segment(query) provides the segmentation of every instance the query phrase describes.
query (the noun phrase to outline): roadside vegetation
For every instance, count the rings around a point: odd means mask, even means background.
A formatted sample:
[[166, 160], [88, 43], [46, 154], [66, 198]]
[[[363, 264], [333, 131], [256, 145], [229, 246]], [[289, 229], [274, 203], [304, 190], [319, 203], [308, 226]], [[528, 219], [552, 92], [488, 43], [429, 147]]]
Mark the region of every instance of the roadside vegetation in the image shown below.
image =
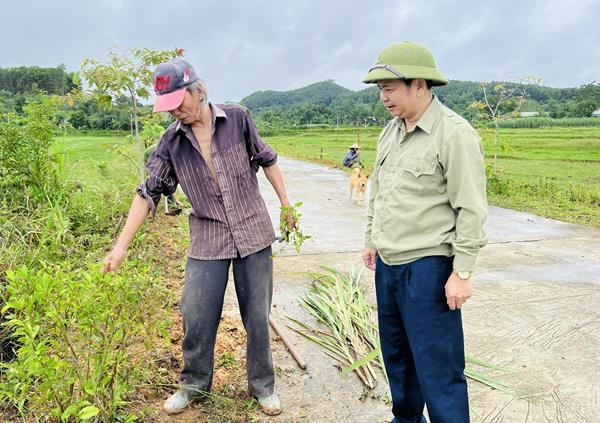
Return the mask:
[[55, 118], [58, 104], [56, 99], [46, 98], [25, 105], [23, 115], [6, 115], [0, 122], [0, 188], [3, 193], [0, 211], [0, 287], [1, 311], [0, 344], [2, 348], [2, 362], [0, 366], [0, 415], [4, 421], [79, 421], [92, 419], [98, 421], [133, 421], [136, 414], [125, 411], [123, 406], [139, 384], [148, 383], [148, 362], [138, 358], [157, 348], [154, 340], [165, 336], [168, 317], [163, 311], [170, 295], [151, 276], [152, 253], [141, 241], [146, 235], [140, 234], [130, 253], [131, 260], [122, 276], [99, 275], [99, 262], [122, 220], [131, 196], [122, 196], [123, 192], [132, 192], [136, 168], [116, 157], [99, 143], [126, 144], [126, 138], [96, 138], [79, 150], [83, 141], [62, 136]]
[[[119, 275], [100, 275], [99, 268], [105, 253], [122, 225], [137, 183], [137, 163], [124, 157], [136, 158], [135, 140], [126, 133], [62, 135], [52, 118], [57, 105], [50, 101], [28, 105], [22, 118], [11, 116], [0, 123], [1, 172], [11, 173], [15, 178], [1, 178], [5, 194], [0, 211], [0, 362], [0, 421], [59, 421], [64, 422], [149, 421], [159, 415], [162, 402], [177, 386], [180, 363], [179, 339], [182, 329], [178, 311], [174, 309], [180, 294], [187, 235], [187, 221], [184, 216], [170, 217], [159, 214], [138, 232]], [[252, 420], [259, 412], [255, 402], [245, 396], [245, 364], [236, 351], [246, 345], [240, 321], [224, 321], [221, 326], [215, 358], [215, 392], [197, 407], [210, 422], [240, 422]], [[28, 139], [29, 143], [9, 143], [11, 139]], [[222, 330], [227, 332], [227, 341], [223, 341]]]

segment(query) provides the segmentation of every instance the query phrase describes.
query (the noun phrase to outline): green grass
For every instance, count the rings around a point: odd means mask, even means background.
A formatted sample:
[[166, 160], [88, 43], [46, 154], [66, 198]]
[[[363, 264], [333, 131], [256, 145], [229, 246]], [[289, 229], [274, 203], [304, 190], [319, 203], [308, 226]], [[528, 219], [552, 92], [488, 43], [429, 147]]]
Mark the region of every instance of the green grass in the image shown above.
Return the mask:
[[83, 183], [95, 184], [103, 179], [107, 179], [107, 175], [120, 175], [131, 179], [132, 183], [137, 182], [136, 147], [134, 141], [128, 139], [126, 135], [109, 133], [102, 135], [70, 134], [60, 138], [57, 146], [65, 152], [65, 162], [69, 170], [69, 177], [74, 178]]
[[118, 135], [108, 134], [101, 136], [93, 136], [82, 134], [70, 134], [61, 139], [64, 139], [63, 145], [64, 149], [70, 153], [70, 158], [75, 161], [83, 159], [94, 160], [111, 160], [111, 155], [110, 151], [105, 147], [110, 146], [123, 146], [130, 147], [134, 145], [123, 135]]
[[[500, 129], [498, 155], [496, 168], [508, 188], [503, 193], [488, 189], [489, 203], [566, 221], [600, 227], [600, 127], [554, 127], [530, 129]], [[357, 128], [342, 128], [336, 129], [312, 129], [264, 138], [282, 155], [342, 169], [341, 161], [348, 147], [357, 140]], [[362, 150], [361, 159], [368, 172], [372, 171], [375, 156], [377, 139], [381, 128], [360, 128], [359, 137]], [[483, 128], [480, 132], [483, 139], [486, 162], [491, 163], [493, 159], [493, 131]]]
[[533, 177], [541, 177], [556, 181], [567, 183], [581, 183], [593, 185], [598, 188], [600, 181], [600, 161], [591, 161], [587, 162], [563, 160], [533, 159], [517, 159], [500, 157], [497, 163], [497, 167], [504, 169], [505, 174], [517, 180], [529, 180]]
[[[600, 161], [600, 127], [558, 128], [532, 129], [499, 129], [499, 143], [504, 147], [503, 156], [510, 158], [541, 160], [580, 161]], [[493, 131], [488, 129], [480, 131], [484, 141], [484, 145], [487, 156], [493, 156]]]
[[559, 127], [586, 127], [593, 126], [600, 127], [600, 120], [596, 117], [582, 117], [560, 118], [541, 117], [537, 117], [510, 119], [504, 120], [500, 122], [500, 127], [507, 128], [536, 128]]
[[[295, 132], [291, 132], [281, 135], [265, 137], [265, 141], [275, 148], [281, 155], [323, 164], [332, 167], [343, 168], [341, 162], [349, 146], [357, 141], [357, 128], [341, 128], [339, 129], [308, 129]], [[361, 160], [371, 171], [375, 158], [377, 139], [381, 128], [370, 127], [368, 128], [360, 128], [358, 139], [361, 146]]]
[[[538, 129], [501, 129], [499, 133], [499, 143], [501, 147], [497, 157], [496, 169], [501, 172], [507, 189], [501, 191], [495, 190], [487, 190], [490, 203], [564, 221], [592, 226], [600, 227], [600, 127], [559, 128], [555, 127]], [[493, 131], [482, 131], [487, 162], [493, 161]]]

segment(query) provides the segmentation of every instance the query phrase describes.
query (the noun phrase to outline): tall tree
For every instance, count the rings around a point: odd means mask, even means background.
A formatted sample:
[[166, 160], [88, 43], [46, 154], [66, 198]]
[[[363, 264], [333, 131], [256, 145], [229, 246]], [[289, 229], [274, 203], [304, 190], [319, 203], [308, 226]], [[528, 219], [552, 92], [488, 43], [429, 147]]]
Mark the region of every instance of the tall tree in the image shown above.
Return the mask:
[[120, 95], [125, 95], [129, 98], [131, 111], [134, 123], [140, 181], [144, 181], [144, 168], [142, 148], [139, 130], [138, 99], [148, 99], [150, 95], [149, 88], [152, 82], [153, 67], [162, 62], [171, 58], [183, 56], [185, 50], [177, 48], [172, 50], [158, 51], [145, 48], [134, 48], [121, 55], [113, 50], [109, 50], [107, 63], [96, 59], [85, 59], [82, 64], [81, 74], [88, 82], [92, 90], [92, 94], [109, 108]]
[[595, 82], [583, 85], [578, 89], [573, 102], [569, 105], [569, 109], [572, 115], [583, 117], [589, 117], [596, 109], [600, 108], [600, 84]]

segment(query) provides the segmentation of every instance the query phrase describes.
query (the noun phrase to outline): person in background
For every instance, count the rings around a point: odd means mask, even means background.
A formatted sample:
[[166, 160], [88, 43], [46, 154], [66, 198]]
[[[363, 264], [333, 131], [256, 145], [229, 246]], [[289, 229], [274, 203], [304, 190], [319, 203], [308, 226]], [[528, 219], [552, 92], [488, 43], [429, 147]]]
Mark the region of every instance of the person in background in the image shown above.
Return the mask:
[[360, 148], [358, 144], [359, 143], [355, 143], [351, 145], [346, 153], [342, 163], [344, 167], [351, 167], [356, 164], [360, 164]]
[[433, 86], [446, 85], [448, 81], [438, 70], [431, 52], [423, 46], [412, 42], [394, 43], [382, 50], [375, 64], [362, 81], [378, 85], [381, 101], [393, 118], [383, 130], [379, 138], [369, 200], [363, 259], [366, 267], [375, 271], [375, 280], [381, 348], [392, 396], [393, 422], [426, 422], [423, 414], [425, 404], [432, 423], [469, 423], [468, 391], [464, 373], [465, 363], [461, 309], [472, 294], [471, 279], [479, 250], [487, 243], [483, 225], [487, 217], [486, 180], [481, 139], [467, 121], [441, 104], [432, 91]]
[[[179, 184], [190, 202], [192, 209], [189, 220], [191, 242], [187, 254], [185, 282], [180, 304], [183, 320], [184, 337], [182, 346], [184, 363], [180, 378], [181, 386], [164, 404], [165, 411], [170, 414], [181, 412], [195, 399], [212, 389], [215, 339], [222, 311], [225, 291], [231, 265], [242, 320], [247, 333], [247, 369], [250, 394], [256, 398], [262, 411], [269, 415], [281, 414], [280, 400], [274, 389], [274, 374], [270, 347], [269, 318], [273, 288], [273, 269], [271, 245], [276, 238], [271, 220], [259, 189], [256, 172], [261, 167], [277, 195], [282, 207], [290, 207], [276, 153], [261, 139], [247, 109], [235, 104], [214, 104], [209, 102], [206, 86], [198, 77], [193, 65], [178, 57], [158, 65], [153, 76], [156, 98], [153, 111], [170, 113], [176, 120], [165, 132], [147, 163], [148, 179], [138, 187], [126, 223], [116, 243], [104, 260], [103, 272], [118, 270], [129, 244], [149, 213], [154, 213], [162, 195], [172, 195]], [[293, 213], [281, 215], [292, 229], [295, 224]]]

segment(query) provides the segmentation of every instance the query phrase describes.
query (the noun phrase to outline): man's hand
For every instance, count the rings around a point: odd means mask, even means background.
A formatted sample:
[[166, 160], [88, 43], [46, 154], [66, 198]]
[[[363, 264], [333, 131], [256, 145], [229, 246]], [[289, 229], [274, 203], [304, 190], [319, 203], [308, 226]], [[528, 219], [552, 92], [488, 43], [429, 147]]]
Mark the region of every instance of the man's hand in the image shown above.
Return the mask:
[[101, 267], [101, 272], [104, 274], [108, 272], [115, 272], [120, 266], [124, 260], [126, 251], [119, 247], [114, 247], [106, 256], [104, 260], [104, 264], [102, 268]]
[[462, 305], [471, 297], [473, 292], [471, 279], [461, 279], [453, 272], [450, 276], [445, 286], [445, 291], [448, 307], [452, 310], [461, 309]]
[[294, 214], [294, 210], [293, 206], [289, 205], [283, 205], [283, 203], [281, 207], [280, 218], [280, 230], [283, 236], [285, 232], [289, 234], [296, 228], [297, 220]]
[[370, 270], [374, 271], [376, 267], [376, 262], [377, 250], [374, 248], [365, 248], [362, 253], [362, 257], [365, 265]]

